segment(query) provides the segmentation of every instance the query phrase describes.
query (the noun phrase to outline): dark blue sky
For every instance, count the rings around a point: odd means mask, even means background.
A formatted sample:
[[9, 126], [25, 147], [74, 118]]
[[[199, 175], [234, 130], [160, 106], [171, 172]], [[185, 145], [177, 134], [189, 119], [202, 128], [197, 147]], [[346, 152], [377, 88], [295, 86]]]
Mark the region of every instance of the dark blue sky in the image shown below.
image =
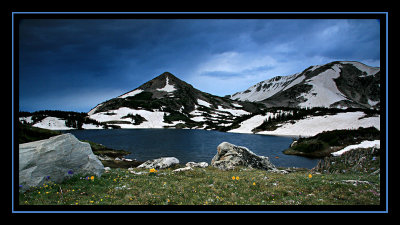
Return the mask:
[[316, 19], [309, 20], [259, 19], [135, 19], [25, 19], [19, 23], [19, 67], [19, 106], [21, 111], [32, 111], [48, 109], [87, 112], [99, 103], [122, 94], [135, 88], [166, 71], [191, 84], [199, 90], [222, 96], [244, 90], [258, 82], [280, 75], [290, 75], [301, 71], [312, 65], [318, 65], [338, 60], [351, 60], [359, 61], [371, 66], [380, 66], [380, 26], [378, 20], [348, 20], [340, 19], [336, 20]]

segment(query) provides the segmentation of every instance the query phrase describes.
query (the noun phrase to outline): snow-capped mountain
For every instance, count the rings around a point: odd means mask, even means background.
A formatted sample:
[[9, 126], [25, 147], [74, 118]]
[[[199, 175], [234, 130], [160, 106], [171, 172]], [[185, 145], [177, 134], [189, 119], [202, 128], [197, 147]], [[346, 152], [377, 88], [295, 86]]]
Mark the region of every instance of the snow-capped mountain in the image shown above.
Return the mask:
[[263, 81], [242, 92], [235, 93], [229, 97], [233, 100], [247, 101], [254, 102], [261, 102], [268, 106], [303, 107], [327, 107], [346, 108], [350, 107], [365, 108], [380, 108], [380, 68], [368, 66], [359, 62], [351, 61], [337, 61], [322, 65], [312, 66], [299, 73], [288, 76], [278, 76], [268, 80]]
[[[371, 109], [371, 105], [379, 109], [379, 68], [372, 68], [356, 62], [335, 62], [321, 66], [313, 66], [300, 73], [289, 76], [276, 77], [253, 86], [247, 91], [235, 94], [232, 98], [215, 96], [196, 89], [191, 85], [166, 72], [133, 90], [99, 104], [87, 113], [80, 113], [57, 111], [40, 111], [32, 113], [20, 113], [19, 121], [37, 127], [55, 130], [82, 129], [135, 128], [174, 128], [207, 129], [240, 133], [251, 133], [281, 135], [300, 135], [305, 136], [314, 135], [323, 131], [338, 129], [354, 129], [373, 126], [380, 130], [380, 121], [379, 110]], [[313, 106], [331, 106], [319, 109]], [[283, 106], [285, 107], [267, 107], [269, 106]], [[249, 100], [239, 101], [232, 99]], [[355, 106], [359, 109], [350, 108]], [[290, 108], [285, 106], [295, 106]]]
[[260, 110], [251, 103], [244, 103], [216, 96], [197, 90], [191, 85], [179, 79], [169, 72], [166, 72], [151, 80], [131, 91], [99, 104], [87, 113], [89, 118], [110, 125], [114, 125], [123, 128], [155, 128], [172, 127], [205, 129], [231, 125], [235, 118], [252, 113], [256, 112]]

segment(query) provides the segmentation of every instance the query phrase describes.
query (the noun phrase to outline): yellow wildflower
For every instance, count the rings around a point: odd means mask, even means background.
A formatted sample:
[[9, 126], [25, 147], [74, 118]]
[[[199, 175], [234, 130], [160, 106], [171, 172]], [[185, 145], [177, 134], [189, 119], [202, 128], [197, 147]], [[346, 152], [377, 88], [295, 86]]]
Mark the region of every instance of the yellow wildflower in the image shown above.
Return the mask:
[[153, 173], [157, 172], [153, 167], [151, 170], [150, 168], [150, 173]]
[[94, 180], [94, 176], [91, 176], [91, 178], [89, 178], [93, 181]]
[[232, 180], [235, 180], [235, 176], [232, 176]]
[[236, 180], [239, 180], [239, 178], [240, 177], [236, 176]]
[[253, 183], [254, 187], [256, 184], [254, 181]]
[[312, 178], [312, 175], [310, 174], [307, 176], [310, 178]]

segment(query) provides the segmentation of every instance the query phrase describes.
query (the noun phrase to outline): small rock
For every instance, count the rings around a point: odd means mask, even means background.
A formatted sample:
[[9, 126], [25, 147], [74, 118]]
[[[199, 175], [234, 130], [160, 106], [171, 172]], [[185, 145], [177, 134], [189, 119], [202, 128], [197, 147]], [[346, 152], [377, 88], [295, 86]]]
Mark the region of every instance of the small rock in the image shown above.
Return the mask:
[[131, 174], [140, 175], [148, 173], [146, 172], [142, 172], [130, 171]]
[[164, 157], [156, 159], [152, 160], [149, 160], [143, 163], [136, 168], [142, 168], [153, 169], [151, 168], [158, 169], [164, 169], [170, 167], [174, 165], [179, 164], [179, 160], [177, 158], [173, 157]]
[[179, 172], [193, 170], [192, 167], [183, 167], [185, 168], [181, 168], [173, 170], [172, 172]]
[[355, 186], [357, 186], [359, 184], [369, 184], [371, 183], [367, 181], [353, 180], [342, 180], [342, 182], [353, 184]]
[[188, 162], [187, 164], [186, 162], [186, 167], [197, 167], [204, 168], [208, 166], [208, 163], [206, 162], [198, 162], [200, 163], [192, 162]]

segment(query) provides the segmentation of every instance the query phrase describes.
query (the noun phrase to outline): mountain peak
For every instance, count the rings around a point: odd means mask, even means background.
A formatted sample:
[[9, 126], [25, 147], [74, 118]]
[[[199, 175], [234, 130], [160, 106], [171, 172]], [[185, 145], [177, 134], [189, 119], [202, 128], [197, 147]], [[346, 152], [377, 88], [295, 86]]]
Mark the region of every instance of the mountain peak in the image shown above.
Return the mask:
[[175, 76], [173, 74], [167, 71], [165, 72], [164, 72], [160, 75], [158, 76], [169, 76], [167, 75]]
[[155, 79], [159, 80], [164, 79], [166, 79], [166, 77], [176, 78], [176, 76], [175, 76], [171, 73], [167, 71], [166, 71], [154, 78], [153, 77], [153, 81]]

